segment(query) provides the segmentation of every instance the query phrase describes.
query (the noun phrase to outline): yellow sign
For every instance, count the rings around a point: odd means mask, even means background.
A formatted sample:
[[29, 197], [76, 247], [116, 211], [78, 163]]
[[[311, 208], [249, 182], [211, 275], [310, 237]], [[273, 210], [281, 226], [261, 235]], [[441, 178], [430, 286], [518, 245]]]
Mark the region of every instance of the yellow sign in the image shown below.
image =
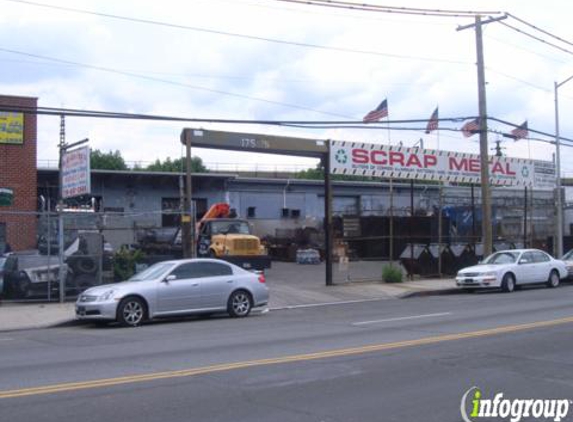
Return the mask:
[[23, 144], [24, 138], [24, 117], [23, 113], [7, 112], [0, 112], [0, 144]]

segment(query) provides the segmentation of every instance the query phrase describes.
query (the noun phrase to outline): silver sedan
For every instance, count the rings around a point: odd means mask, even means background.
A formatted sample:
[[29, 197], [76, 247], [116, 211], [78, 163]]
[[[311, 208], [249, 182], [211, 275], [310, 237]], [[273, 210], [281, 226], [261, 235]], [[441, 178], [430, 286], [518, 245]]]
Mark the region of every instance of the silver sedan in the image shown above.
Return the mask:
[[267, 305], [269, 298], [269, 294], [264, 275], [251, 272], [224, 261], [213, 259], [184, 259], [161, 262], [153, 265], [124, 282], [94, 287], [82, 292], [76, 302], [75, 311], [78, 319], [101, 321], [116, 321], [125, 326], [136, 326], [146, 320], [161, 317], [198, 313], [208, 313], [226, 311], [233, 317], [247, 317], [252, 308]]

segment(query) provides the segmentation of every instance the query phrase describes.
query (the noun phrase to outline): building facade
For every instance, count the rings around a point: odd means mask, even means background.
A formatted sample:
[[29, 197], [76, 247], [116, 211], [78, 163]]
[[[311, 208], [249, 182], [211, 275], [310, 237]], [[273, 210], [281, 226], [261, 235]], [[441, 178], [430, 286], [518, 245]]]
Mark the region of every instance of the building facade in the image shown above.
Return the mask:
[[0, 95], [0, 129], [0, 252], [6, 249], [8, 244], [14, 250], [34, 248], [36, 244], [37, 224], [36, 212], [37, 208], [37, 171], [36, 167], [37, 153], [37, 118], [35, 113], [26, 113], [14, 112], [12, 107], [23, 107], [34, 110], [37, 106], [37, 99], [29, 97], [20, 97]]

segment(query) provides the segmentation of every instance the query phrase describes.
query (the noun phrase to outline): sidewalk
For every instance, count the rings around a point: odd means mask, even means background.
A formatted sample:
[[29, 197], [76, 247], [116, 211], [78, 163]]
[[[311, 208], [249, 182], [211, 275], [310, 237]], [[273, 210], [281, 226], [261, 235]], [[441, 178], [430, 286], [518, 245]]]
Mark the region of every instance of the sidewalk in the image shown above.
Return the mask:
[[[278, 262], [265, 274], [270, 291], [270, 310], [286, 309], [299, 306], [373, 300], [395, 299], [423, 295], [446, 294], [455, 291], [455, 282], [451, 279], [429, 279], [403, 282], [398, 284], [387, 284], [367, 277], [369, 267], [362, 265], [362, 278], [350, 278], [348, 273], [334, 272], [334, 286], [325, 286], [324, 265], [295, 267]], [[52, 327], [75, 321], [74, 303], [0, 303], [0, 332], [27, 329]], [[351, 272], [352, 276], [359, 276], [358, 272]]]

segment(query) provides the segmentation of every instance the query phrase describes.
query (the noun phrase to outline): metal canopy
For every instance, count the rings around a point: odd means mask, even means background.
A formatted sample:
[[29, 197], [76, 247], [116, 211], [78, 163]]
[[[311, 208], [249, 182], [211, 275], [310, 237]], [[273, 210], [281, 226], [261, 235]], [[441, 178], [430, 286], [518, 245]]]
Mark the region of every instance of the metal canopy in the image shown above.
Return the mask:
[[[186, 175], [186, 192], [184, 209], [189, 210], [189, 214], [192, 215], [190, 202], [192, 181], [190, 169], [191, 153], [191, 146], [198, 147], [239, 151], [321, 158], [325, 172], [325, 182], [324, 186], [325, 192], [324, 219], [325, 241], [325, 281], [327, 286], [333, 284], [332, 265], [333, 261], [332, 210], [332, 190], [330, 162], [330, 142], [325, 140], [309, 139], [259, 134], [217, 131], [200, 129], [184, 128], [181, 134], [180, 142], [186, 147], [187, 170]], [[183, 235], [189, 235], [191, 240], [194, 236], [192, 223], [186, 222], [189, 227], [183, 230]], [[193, 243], [188, 240], [184, 244], [191, 245], [191, 256], [194, 256]]]
[[188, 140], [192, 146], [197, 147], [240, 151], [301, 156], [321, 158], [328, 152], [327, 141], [323, 140], [248, 133], [218, 131], [189, 128], [184, 128], [181, 134], [181, 143], [186, 145]]

